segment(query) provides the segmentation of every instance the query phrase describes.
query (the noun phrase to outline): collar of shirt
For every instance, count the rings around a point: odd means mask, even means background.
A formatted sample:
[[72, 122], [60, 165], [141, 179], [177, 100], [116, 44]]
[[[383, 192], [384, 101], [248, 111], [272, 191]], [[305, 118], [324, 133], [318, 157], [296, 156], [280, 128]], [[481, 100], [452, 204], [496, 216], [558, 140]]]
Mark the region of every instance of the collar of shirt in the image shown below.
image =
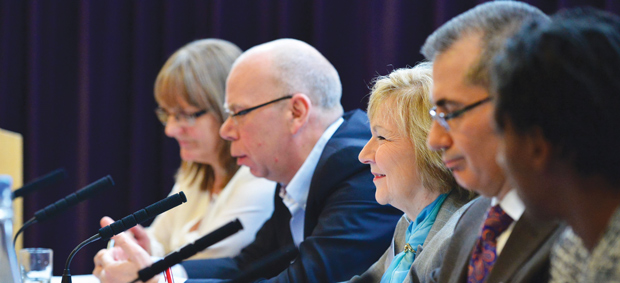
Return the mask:
[[517, 194], [516, 190], [512, 189], [507, 193], [501, 201], [497, 197], [493, 197], [491, 205], [493, 206], [499, 203], [500, 207], [514, 220], [513, 224], [518, 221], [524, 212], [525, 208], [524, 204]]
[[296, 173], [289, 184], [285, 186], [283, 186], [279, 193], [284, 202], [293, 216], [296, 209], [301, 209], [305, 210], [306, 203], [309, 191], [311, 180], [321, 155], [324, 149], [326, 144], [343, 122], [344, 122], [344, 118], [339, 118], [327, 128], [315, 145], [310, 153], [300, 168]]

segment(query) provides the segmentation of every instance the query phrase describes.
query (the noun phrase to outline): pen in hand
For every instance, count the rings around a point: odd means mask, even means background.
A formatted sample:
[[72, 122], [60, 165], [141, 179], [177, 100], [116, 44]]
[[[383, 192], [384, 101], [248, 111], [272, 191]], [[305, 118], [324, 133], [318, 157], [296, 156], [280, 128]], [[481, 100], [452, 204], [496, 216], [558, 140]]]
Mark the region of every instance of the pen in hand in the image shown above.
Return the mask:
[[107, 249], [109, 250], [113, 248], [115, 243], [114, 239], [110, 239], [107, 244], [106, 250]]

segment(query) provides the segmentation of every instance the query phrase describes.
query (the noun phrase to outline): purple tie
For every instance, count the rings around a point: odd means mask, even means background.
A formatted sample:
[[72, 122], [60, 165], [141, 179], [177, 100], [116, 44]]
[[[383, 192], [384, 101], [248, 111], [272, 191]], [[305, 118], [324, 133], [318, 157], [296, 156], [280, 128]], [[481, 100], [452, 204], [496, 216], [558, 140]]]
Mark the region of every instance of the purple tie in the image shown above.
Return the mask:
[[488, 275], [491, 271], [496, 260], [497, 255], [496, 251], [497, 237], [506, 230], [513, 221], [513, 219], [504, 212], [499, 205], [492, 206], [488, 213], [481, 232], [475, 245], [468, 269], [468, 283], [480, 283], [485, 282]]

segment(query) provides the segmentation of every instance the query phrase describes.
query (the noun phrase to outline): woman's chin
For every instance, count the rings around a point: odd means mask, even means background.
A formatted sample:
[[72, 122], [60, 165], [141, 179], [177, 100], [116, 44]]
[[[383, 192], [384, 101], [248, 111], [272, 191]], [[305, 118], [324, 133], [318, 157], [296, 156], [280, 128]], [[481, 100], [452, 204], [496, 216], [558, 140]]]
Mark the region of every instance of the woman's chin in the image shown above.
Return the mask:
[[196, 162], [196, 159], [194, 155], [188, 152], [181, 150], [180, 157], [183, 161], [188, 162]]
[[187, 156], [181, 155], [181, 159], [186, 162], [196, 163], [203, 164], [211, 164], [208, 160], [204, 158], [200, 158], [192, 155], [191, 156]]
[[385, 196], [380, 195], [376, 193], [375, 196], [375, 198], [377, 202], [378, 203], [382, 205], [386, 205], [390, 203], [386, 200]]

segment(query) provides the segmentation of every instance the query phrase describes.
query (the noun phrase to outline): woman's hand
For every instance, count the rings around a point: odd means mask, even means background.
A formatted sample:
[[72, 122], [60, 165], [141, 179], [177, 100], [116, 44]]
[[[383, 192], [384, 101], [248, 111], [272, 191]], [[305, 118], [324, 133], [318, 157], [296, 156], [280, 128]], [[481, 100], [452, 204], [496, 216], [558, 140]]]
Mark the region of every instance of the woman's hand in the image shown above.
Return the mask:
[[145, 228], [139, 224], [129, 229], [129, 231], [133, 234], [134, 238], [139, 245], [149, 254], [152, 254], [151, 249], [151, 243], [149, 235], [147, 233]]
[[[145, 228], [139, 224], [129, 229], [129, 233], [125, 233], [136, 241], [138, 245], [139, 245], [150, 255], [152, 254], [151, 249], [151, 244], [149, 235], [147, 233]], [[105, 215], [100, 221], [100, 225], [102, 228], [111, 224], [115, 221], [111, 218]]]
[[[124, 233], [121, 233], [114, 237], [115, 243], [115, 247], [111, 249], [104, 249], [98, 252], [94, 259], [95, 267], [92, 274], [97, 277], [102, 283], [123, 283], [130, 282], [137, 278], [139, 270], [152, 264], [150, 256], [135, 240]], [[104, 217], [101, 221], [102, 227], [104, 223], [113, 223], [112, 219], [108, 217]], [[147, 282], [152, 283], [157, 282], [159, 276], [157, 276]]]

